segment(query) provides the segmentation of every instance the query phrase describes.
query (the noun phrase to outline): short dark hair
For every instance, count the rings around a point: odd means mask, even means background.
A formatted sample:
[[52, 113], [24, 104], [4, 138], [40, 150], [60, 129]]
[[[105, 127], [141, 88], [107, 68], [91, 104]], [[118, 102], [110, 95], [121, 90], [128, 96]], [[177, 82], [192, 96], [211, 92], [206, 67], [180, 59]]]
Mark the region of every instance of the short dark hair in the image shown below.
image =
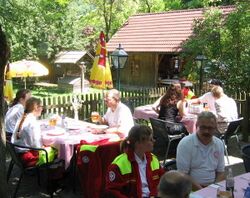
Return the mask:
[[223, 84], [219, 79], [211, 79], [207, 82], [210, 84], [220, 86], [221, 86], [222, 88]]
[[188, 176], [183, 173], [174, 170], [172, 171], [166, 172], [161, 178], [158, 187], [158, 191], [160, 196], [164, 198], [184, 198], [188, 197], [189, 193], [190, 193], [192, 188], [192, 184], [191, 180]]

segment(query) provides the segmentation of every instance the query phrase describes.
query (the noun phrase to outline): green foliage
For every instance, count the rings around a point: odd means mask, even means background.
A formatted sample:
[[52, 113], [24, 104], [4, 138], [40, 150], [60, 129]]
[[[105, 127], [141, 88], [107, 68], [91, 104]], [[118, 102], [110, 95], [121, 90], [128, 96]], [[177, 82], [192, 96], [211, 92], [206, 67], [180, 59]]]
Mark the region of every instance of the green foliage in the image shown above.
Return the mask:
[[[205, 7], [213, 5], [227, 5], [233, 3], [237, 0], [53, 0], [2, 0], [0, 3], [0, 23], [10, 40], [12, 56], [11, 61], [19, 60], [26, 58], [39, 59], [47, 63], [53, 63], [55, 56], [59, 51], [66, 50], [85, 50], [94, 54], [100, 31], [104, 31], [107, 42], [117, 30], [127, 21], [129, 16], [137, 13], [158, 12], [162, 12], [167, 10], [191, 8]], [[188, 63], [186, 71], [190, 78], [197, 79], [197, 68], [192, 61], [197, 54], [204, 53], [209, 59], [209, 75], [221, 76], [226, 79], [225, 74], [229, 69], [239, 76], [247, 76], [249, 72], [248, 62], [249, 58], [249, 28], [249, 14], [247, 14], [246, 4], [241, 3], [235, 15], [230, 16], [226, 22], [223, 22], [221, 14], [218, 10], [214, 9], [208, 10], [205, 21], [195, 21], [194, 34], [189, 42], [184, 45], [185, 52], [184, 56], [187, 57]], [[243, 78], [239, 78], [232, 77], [232, 81], [241, 82]], [[91, 62], [87, 65], [88, 69], [92, 66]], [[239, 66], [242, 70], [238, 70]], [[221, 68], [218, 71], [217, 67]]]
[[250, 37], [249, 33], [250, 29], [250, 21], [249, 8], [245, 3], [240, 3], [237, 7], [236, 11], [231, 13], [226, 20], [218, 9], [210, 9], [205, 15], [205, 19], [203, 20], [196, 21], [194, 25], [194, 34], [188, 41], [183, 44], [184, 53], [182, 55], [187, 61], [187, 66], [185, 69], [184, 73], [194, 80], [198, 80], [199, 72], [197, 65], [194, 61], [196, 56], [199, 54], [204, 54], [207, 58], [205, 70], [207, 78], [217, 78], [223, 80], [228, 91], [238, 88], [245, 91], [250, 91], [250, 68], [249, 64], [250, 60]]
[[54, 58], [55, 54], [64, 49], [80, 49], [82, 46], [81, 32], [76, 30], [81, 25], [74, 21], [74, 12], [68, 9], [68, 1], [64, 0], [57, 1], [43, 0], [25, 1], [27, 0], [8, 0], [5, 5], [1, 5], [0, 23], [2, 24], [7, 33], [11, 43], [12, 57], [12, 61], [27, 58], [44, 58], [50, 60]]
[[164, 0], [138, 0], [139, 7], [138, 8], [138, 12], [143, 13], [149, 13], [160, 12], [165, 10], [165, 7]]

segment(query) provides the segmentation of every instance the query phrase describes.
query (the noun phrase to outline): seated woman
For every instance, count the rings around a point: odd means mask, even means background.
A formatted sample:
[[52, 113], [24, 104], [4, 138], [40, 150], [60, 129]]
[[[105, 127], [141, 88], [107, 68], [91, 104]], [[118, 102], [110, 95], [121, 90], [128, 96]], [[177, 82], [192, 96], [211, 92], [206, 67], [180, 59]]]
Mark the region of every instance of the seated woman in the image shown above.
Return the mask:
[[168, 120], [174, 122], [176, 122], [178, 113], [177, 102], [181, 100], [182, 98], [181, 88], [179, 82], [177, 85], [177, 83], [175, 84], [171, 84], [167, 90], [165, 94], [162, 98], [159, 105], [160, 108], [159, 113], [159, 119]]
[[128, 135], [121, 145], [121, 149], [125, 152], [114, 159], [108, 170], [108, 174], [106, 180], [106, 192], [109, 197], [146, 197], [157, 196], [157, 186], [159, 182], [161, 176], [164, 172], [159, 163], [158, 159], [151, 153], [150, 153], [153, 149], [153, 145], [154, 141], [152, 135], [152, 131], [148, 126], [139, 125], [132, 127]]
[[4, 119], [6, 130], [6, 134], [7, 140], [10, 140], [15, 128], [15, 126], [17, 122], [23, 115], [26, 102], [31, 96], [31, 91], [27, 89], [22, 89], [17, 91], [16, 96], [7, 112], [5, 116], [5, 121]]
[[[43, 109], [40, 99], [39, 99], [32, 97], [31, 98], [27, 100], [25, 107], [24, 115], [22, 116], [21, 120], [18, 121], [14, 131], [14, 133], [12, 137], [12, 142], [17, 145], [30, 147], [37, 148], [42, 148], [43, 146], [41, 138], [41, 132], [40, 125], [37, 119], [40, 116]], [[20, 155], [25, 165], [28, 166], [40, 165], [44, 163], [45, 163], [44, 156], [44, 152], [40, 152], [32, 150], [23, 149], [19, 149]], [[49, 161], [53, 160], [56, 154], [56, 151], [50, 147], [46, 148], [49, 154]]]
[[184, 125], [180, 123], [179, 122], [184, 115], [184, 108], [185, 102], [181, 91], [181, 87], [179, 83], [175, 83], [177, 84], [171, 84], [162, 98], [159, 105], [160, 106], [159, 117], [157, 118], [164, 120], [174, 122], [179, 124], [168, 126], [170, 125], [166, 125], [166, 127], [170, 127], [171, 134], [187, 133], [187, 132]]

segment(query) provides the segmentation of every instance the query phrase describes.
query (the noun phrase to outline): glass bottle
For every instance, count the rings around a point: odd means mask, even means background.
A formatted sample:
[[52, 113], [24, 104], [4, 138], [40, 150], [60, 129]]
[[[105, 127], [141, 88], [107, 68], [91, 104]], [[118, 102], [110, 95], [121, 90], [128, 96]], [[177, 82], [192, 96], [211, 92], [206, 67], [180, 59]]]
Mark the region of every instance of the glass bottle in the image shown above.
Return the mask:
[[227, 172], [226, 179], [226, 191], [230, 191], [232, 195], [232, 198], [234, 198], [234, 179], [233, 175], [232, 168], [229, 167]]

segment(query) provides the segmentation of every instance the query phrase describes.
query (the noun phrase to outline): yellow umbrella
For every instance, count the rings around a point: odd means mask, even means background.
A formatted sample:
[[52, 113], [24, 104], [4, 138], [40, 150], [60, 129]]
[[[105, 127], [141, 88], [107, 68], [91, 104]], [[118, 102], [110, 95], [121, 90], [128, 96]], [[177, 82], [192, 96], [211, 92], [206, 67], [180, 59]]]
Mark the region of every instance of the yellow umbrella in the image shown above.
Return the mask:
[[7, 64], [5, 71], [4, 89], [4, 99], [5, 97], [6, 101], [11, 102], [13, 100], [14, 96], [13, 88], [12, 79], [10, 75], [9, 66], [9, 64]]
[[97, 47], [96, 54], [91, 72], [90, 79], [90, 83], [92, 86], [93, 87], [101, 89], [112, 88], [113, 88], [113, 85], [111, 73], [109, 62], [107, 54], [105, 38], [103, 31], [100, 34], [100, 42], [99, 42]]
[[26, 60], [20, 60], [22, 61], [18, 61], [11, 63], [10, 64], [10, 70], [9, 70], [11, 78], [18, 77], [23, 77], [25, 80], [25, 89], [26, 87], [26, 78], [29, 77], [36, 77], [48, 75], [49, 72], [47, 68], [39, 62], [38, 61]]

